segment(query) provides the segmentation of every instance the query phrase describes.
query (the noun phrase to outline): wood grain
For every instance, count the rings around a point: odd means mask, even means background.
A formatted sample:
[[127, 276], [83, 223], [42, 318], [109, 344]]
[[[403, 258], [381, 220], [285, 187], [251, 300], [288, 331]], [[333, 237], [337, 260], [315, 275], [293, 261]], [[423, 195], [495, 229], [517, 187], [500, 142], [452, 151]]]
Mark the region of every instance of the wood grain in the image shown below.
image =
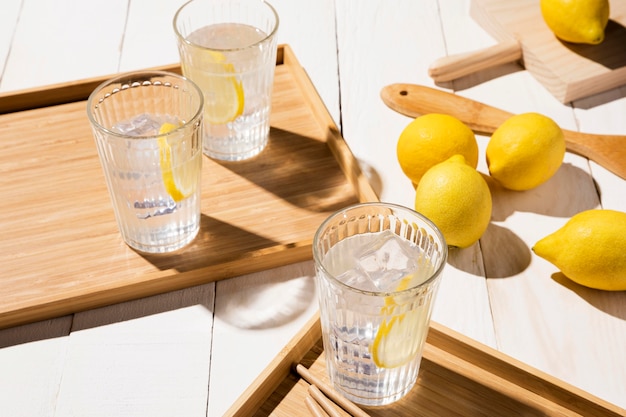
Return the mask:
[[[167, 255], [146, 255], [135, 252], [123, 243], [117, 229], [82, 101], [0, 115], [0, 185], [4, 191], [4, 209], [12, 215], [2, 217], [0, 224], [6, 237], [0, 247], [5, 279], [0, 282], [0, 295], [4, 301], [0, 309], [0, 327], [6, 327], [262, 270], [311, 258], [310, 245], [317, 226], [333, 211], [355, 202], [377, 199], [320, 101], [304, 72], [288, 47], [282, 45], [279, 57], [285, 59], [276, 68], [269, 146], [258, 158], [238, 163], [217, 162], [204, 157], [201, 229], [197, 238], [183, 250]], [[95, 80], [79, 85], [69, 85], [68, 90], [84, 92]], [[18, 141], [15, 132], [21, 132]]]

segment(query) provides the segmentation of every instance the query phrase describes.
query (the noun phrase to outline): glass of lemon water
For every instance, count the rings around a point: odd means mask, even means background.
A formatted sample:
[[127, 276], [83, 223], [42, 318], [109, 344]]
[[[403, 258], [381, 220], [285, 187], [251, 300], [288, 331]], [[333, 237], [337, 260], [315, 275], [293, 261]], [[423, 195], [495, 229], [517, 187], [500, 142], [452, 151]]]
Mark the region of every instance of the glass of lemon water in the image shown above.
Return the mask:
[[395, 402], [407, 394], [416, 382], [435, 297], [447, 256], [447, 246], [442, 234], [432, 222], [420, 214], [408, 208], [388, 203], [361, 203], [336, 212], [323, 222], [314, 236], [313, 247], [323, 340], [328, 375], [335, 389], [350, 400], [363, 405], [380, 406]]
[[199, 231], [201, 197], [203, 94], [195, 83], [177, 74], [157, 71], [145, 71], [123, 75], [105, 82], [97, 87], [88, 98], [87, 113], [91, 125], [118, 226], [123, 239], [129, 246], [139, 251], [149, 253], [161, 253], [170, 252], [181, 248], [193, 240]]
[[177, 40], [183, 74], [198, 84], [205, 96], [205, 106], [204, 121], [205, 125], [203, 149], [206, 155], [219, 160], [236, 161], [248, 159], [260, 153], [268, 143], [270, 125], [271, 99], [276, 61], [278, 16], [274, 8], [263, 0], [193, 0], [184, 4], [175, 14], [173, 25]]

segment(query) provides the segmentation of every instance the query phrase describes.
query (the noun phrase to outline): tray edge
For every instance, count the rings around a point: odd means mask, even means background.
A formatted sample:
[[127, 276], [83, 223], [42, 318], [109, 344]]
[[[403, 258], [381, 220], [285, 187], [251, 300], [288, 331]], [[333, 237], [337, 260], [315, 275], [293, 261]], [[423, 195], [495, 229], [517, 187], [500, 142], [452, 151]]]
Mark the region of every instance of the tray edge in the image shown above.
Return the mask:
[[[460, 375], [459, 365], [467, 364], [469, 369], [463, 370], [462, 376], [470, 379], [477, 383], [498, 391], [511, 398], [510, 392], [514, 392], [517, 400], [536, 406], [555, 415], [586, 415], [621, 416], [626, 415], [626, 410], [515, 359], [495, 349], [491, 348], [436, 322], [431, 322], [423, 357]], [[318, 311], [287, 344], [226, 412], [225, 416], [240, 417], [252, 415], [289, 375], [293, 368], [315, 344], [321, 337], [321, 329]], [[513, 380], [501, 377], [507, 373], [514, 373]], [[462, 351], [471, 353], [468, 358], [461, 357]], [[503, 381], [505, 386], [499, 386]]]

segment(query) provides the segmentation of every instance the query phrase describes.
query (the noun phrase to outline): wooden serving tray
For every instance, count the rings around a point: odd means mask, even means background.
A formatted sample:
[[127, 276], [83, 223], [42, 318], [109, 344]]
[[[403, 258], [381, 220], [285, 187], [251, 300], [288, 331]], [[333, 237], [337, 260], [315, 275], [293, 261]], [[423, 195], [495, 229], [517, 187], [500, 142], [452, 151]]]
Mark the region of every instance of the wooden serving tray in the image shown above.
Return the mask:
[[[2, 237], [0, 241], [0, 328], [21, 324], [236, 276], [309, 259], [313, 234], [321, 222], [332, 212], [349, 204], [377, 199], [303, 69], [288, 46], [283, 44], [278, 51], [272, 107], [269, 145], [260, 155], [248, 161], [232, 163], [203, 159], [201, 228], [198, 237], [186, 248], [168, 255], [147, 255], [136, 252], [125, 245], [119, 234], [86, 112], [86, 99], [96, 86], [110, 77], [105, 77], [0, 95], [0, 180], [3, 214], [0, 218]], [[181, 72], [177, 64], [156, 69]]]
[[[620, 408], [544, 373], [437, 323], [431, 322], [417, 383], [408, 395], [396, 403], [382, 407], [360, 407], [371, 416], [418, 416], [422, 417], [461, 416], [602, 416], [606, 417], [626, 415], [626, 410]], [[226, 413], [227, 416], [282, 416], [287, 417], [308, 415], [305, 405], [309, 384], [294, 372], [295, 365], [300, 363], [319, 379], [328, 384], [319, 318], [316, 314], [290, 342]], [[336, 411], [343, 416], [350, 416], [337, 406]]]

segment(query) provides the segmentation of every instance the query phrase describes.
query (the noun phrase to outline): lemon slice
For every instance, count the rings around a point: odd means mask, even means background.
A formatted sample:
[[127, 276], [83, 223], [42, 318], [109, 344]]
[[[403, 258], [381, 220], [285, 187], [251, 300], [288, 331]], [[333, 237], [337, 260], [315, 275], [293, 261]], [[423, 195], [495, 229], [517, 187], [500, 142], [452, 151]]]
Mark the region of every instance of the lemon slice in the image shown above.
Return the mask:
[[[187, 67], [185, 69], [191, 79], [194, 80], [205, 93], [204, 116], [206, 120], [213, 124], [224, 124], [234, 120], [243, 113], [244, 107], [244, 91], [242, 83], [234, 74], [236, 73], [234, 65], [226, 60], [226, 58], [222, 53], [208, 50], [202, 62], [203, 70]], [[211, 71], [206, 71], [207, 67]]]
[[[381, 323], [370, 349], [374, 363], [381, 368], [394, 368], [402, 365], [412, 360], [419, 351], [426, 333], [429, 317], [428, 318], [429, 300], [409, 311], [394, 315], [394, 310], [399, 309], [400, 305], [394, 296], [386, 296], [385, 301], [385, 306], [381, 308], [381, 316], [392, 316]], [[423, 281], [428, 268], [420, 272], [405, 276], [396, 287], [396, 292], [405, 290]], [[426, 266], [431, 263], [424, 262]]]
[[[159, 162], [161, 169], [162, 177], [165, 188], [168, 193], [175, 202], [179, 202], [186, 198], [195, 191], [198, 173], [194, 163], [188, 163], [182, 164], [177, 159], [182, 159], [182, 155], [177, 155], [173, 152], [166, 135], [158, 137], [159, 155]], [[167, 122], [162, 124], [159, 130], [159, 135], [162, 135], [175, 129], [179, 126]]]

